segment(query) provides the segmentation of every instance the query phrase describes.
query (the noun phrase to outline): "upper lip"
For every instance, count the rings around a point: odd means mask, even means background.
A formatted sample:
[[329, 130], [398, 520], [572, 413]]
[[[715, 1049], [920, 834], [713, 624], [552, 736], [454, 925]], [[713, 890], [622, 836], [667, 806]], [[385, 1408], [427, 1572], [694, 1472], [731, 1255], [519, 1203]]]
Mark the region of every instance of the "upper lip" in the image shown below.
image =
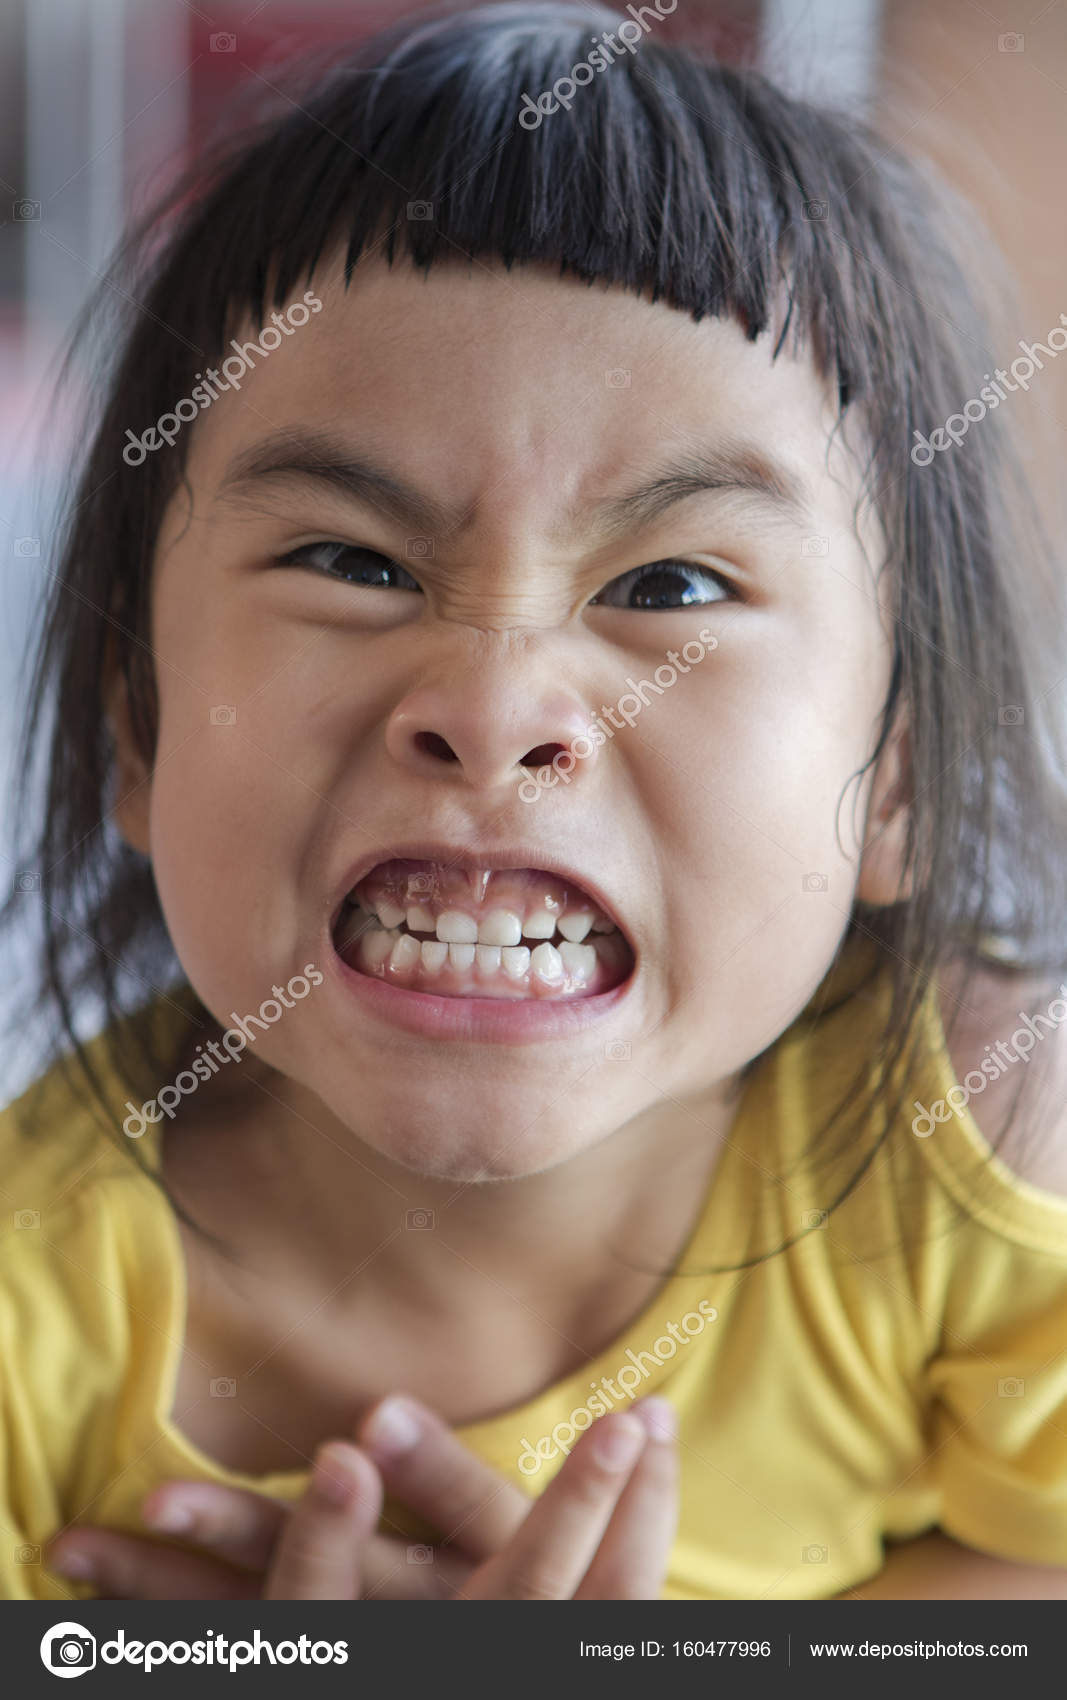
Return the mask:
[[374, 867], [391, 860], [427, 860], [463, 870], [537, 869], [558, 876], [582, 888], [615, 924], [633, 950], [633, 944], [628, 930], [621, 920], [615, 903], [589, 874], [548, 850], [533, 846], [512, 846], [493, 849], [482, 847], [470, 849], [440, 841], [419, 840], [394, 844], [368, 853], [350, 868], [332, 907], [332, 921], [336, 922], [345, 897]]

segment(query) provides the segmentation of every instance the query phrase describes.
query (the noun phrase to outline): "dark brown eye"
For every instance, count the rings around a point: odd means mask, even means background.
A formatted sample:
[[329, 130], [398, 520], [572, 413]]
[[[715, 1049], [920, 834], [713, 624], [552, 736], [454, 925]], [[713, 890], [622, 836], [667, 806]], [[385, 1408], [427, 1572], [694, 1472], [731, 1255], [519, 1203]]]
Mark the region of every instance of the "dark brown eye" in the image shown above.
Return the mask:
[[393, 588], [422, 593], [419, 585], [402, 566], [377, 551], [335, 542], [320, 542], [301, 546], [276, 560], [278, 566], [304, 567], [345, 582], [372, 588]]
[[603, 605], [644, 611], [673, 610], [690, 606], [704, 606], [710, 603], [730, 599], [734, 593], [726, 580], [709, 568], [678, 561], [661, 561], [637, 568], [619, 577], [592, 599], [592, 605]]

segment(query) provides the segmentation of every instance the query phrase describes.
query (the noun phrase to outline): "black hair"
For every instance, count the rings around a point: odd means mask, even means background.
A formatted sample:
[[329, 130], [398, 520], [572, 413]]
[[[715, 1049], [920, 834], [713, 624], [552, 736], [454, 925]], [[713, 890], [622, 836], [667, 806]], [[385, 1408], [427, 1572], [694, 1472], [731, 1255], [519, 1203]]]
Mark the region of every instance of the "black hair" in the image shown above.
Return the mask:
[[[1052, 565], [1001, 410], [925, 467], [912, 459], [913, 442], [959, 409], [991, 361], [984, 308], [950, 236], [950, 198], [855, 118], [788, 96], [755, 71], [713, 62], [648, 30], [638, 48], [597, 69], [588, 44], [624, 21], [607, 6], [519, 3], [409, 19], [289, 84], [297, 93], [207, 152], [131, 234], [79, 335], [79, 349], [97, 332], [108, 352], [51, 576], [26, 735], [25, 775], [42, 759], [46, 771], [39, 822], [21, 860], [39, 879], [42, 956], [36, 1008], [59, 1025], [63, 1046], [113, 1132], [121, 1119], [76, 1030], [86, 999], [107, 1025], [108, 1056], [128, 1089], [160, 1081], [168, 1067], [134, 1010], [179, 972], [147, 861], [114, 830], [115, 748], [104, 709], [115, 680], [124, 681], [137, 743], [151, 765], [158, 712], [148, 624], [153, 556], [163, 512], [182, 482], [191, 431], [134, 468], [122, 448], [185, 395], [240, 322], [261, 322], [341, 252], [347, 278], [368, 254], [428, 270], [482, 256], [623, 288], [695, 318], [731, 316], [751, 340], [771, 329], [780, 347], [807, 353], [864, 430], [863, 492], [879, 513], [893, 598], [893, 662], [876, 762], [902, 710], [909, 724], [907, 859], [915, 894], [880, 910], [857, 903], [847, 931], [876, 941], [893, 977], [892, 1009], [876, 1056], [864, 1059], [838, 1115], [835, 1151], [857, 1156], [844, 1198], [874, 1157], [854, 1144], [871, 1104], [901, 1097], [896, 1069], [915, 1041], [917, 1013], [935, 975], [951, 957], [977, 964], [992, 945], [1022, 969], [1061, 974], [1067, 937], [1063, 847], [1067, 811], [1052, 687], [1062, 668], [1062, 611]], [[28, 894], [10, 898], [6, 918], [23, 917]]]

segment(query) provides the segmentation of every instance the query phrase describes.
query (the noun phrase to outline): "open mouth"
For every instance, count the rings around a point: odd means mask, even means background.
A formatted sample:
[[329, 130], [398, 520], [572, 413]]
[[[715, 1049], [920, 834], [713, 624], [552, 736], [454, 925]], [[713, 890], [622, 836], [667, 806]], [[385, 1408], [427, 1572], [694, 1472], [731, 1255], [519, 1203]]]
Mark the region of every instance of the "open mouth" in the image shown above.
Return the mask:
[[535, 869], [462, 869], [426, 860], [394, 859], [377, 864], [347, 895], [333, 924], [333, 941], [340, 957], [352, 970], [407, 990], [441, 997], [568, 1000], [591, 997], [614, 989], [629, 977], [635, 965], [635, 951], [617, 924], [582, 887], [553, 873]]

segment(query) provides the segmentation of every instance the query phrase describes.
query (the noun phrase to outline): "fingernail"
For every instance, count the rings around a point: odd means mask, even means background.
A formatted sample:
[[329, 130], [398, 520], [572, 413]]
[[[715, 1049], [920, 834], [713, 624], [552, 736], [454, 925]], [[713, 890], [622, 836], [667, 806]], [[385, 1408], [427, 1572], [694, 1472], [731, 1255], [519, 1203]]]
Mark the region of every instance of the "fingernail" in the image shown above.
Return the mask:
[[620, 1417], [610, 1426], [597, 1436], [596, 1449], [598, 1461], [608, 1470], [620, 1472], [628, 1468], [635, 1462], [643, 1447], [646, 1439], [646, 1430], [629, 1414]]
[[677, 1417], [674, 1408], [669, 1401], [661, 1397], [653, 1396], [640, 1401], [634, 1408], [634, 1414], [642, 1424], [646, 1432], [651, 1438], [662, 1441], [671, 1441], [677, 1436]]
[[338, 1448], [328, 1444], [318, 1452], [314, 1461], [311, 1484], [316, 1495], [332, 1507], [344, 1508], [350, 1504], [357, 1487], [347, 1455]]
[[95, 1563], [88, 1553], [79, 1549], [67, 1549], [48, 1555], [48, 1566], [58, 1574], [73, 1580], [92, 1580], [95, 1574]]
[[397, 1396], [389, 1396], [378, 1405], [361, 1432], [361, 1442], [377, 1453], [384, 1455], [399, 1455], [413, 1448], [420, 1436], [420, 1425], [416, 1411], [409, 1402]]
[[177, 1503], [167, 1503], [160, 1507], [144, 1511], [143, 1516], [147, 1526], [158, 1532], [165, 1533], [186, 1533], [194, 1527], [195, 1517], [190, 1507]]

